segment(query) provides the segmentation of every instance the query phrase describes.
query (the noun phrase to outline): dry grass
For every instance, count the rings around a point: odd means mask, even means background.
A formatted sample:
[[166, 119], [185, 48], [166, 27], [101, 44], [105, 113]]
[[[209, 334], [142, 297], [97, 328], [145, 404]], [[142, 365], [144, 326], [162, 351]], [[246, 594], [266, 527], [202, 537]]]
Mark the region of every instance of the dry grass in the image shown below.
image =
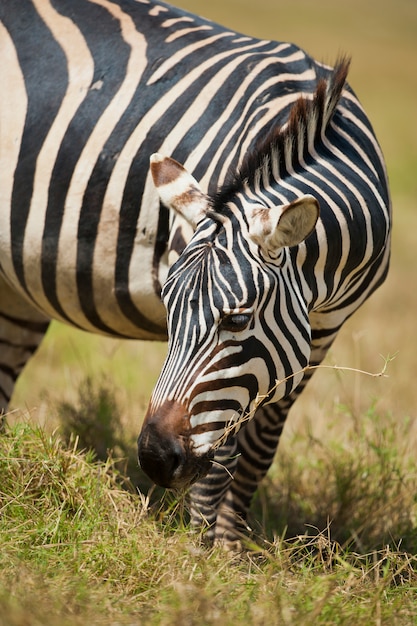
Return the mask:
[[328, 531], [300, 535], [289, 541], [278, 538], [238, 557], [230, 557], [218, 549], [202, 548], [199, 536], [192, 536], [183, 528], [181, 502], [150, 509], [147, 500], [121, 488], [118, 474], [112, 462], [98, 463], [87, 455], [65, 446], [56, 435], [47, 435], [39, 428], [21, 424], [7, 432], [0, 442], [0, 540], [2, 544], [0, 559], [0, 626], [23, 626], [83, 624], [220, 625], [234, 624], [238, 620], [250, 624], [365, 624], [375, 623], [408, 624], [415, 613], [416, 559], [398, 547], [387, 546], [377, 551], [359, 553], [332, 539]]

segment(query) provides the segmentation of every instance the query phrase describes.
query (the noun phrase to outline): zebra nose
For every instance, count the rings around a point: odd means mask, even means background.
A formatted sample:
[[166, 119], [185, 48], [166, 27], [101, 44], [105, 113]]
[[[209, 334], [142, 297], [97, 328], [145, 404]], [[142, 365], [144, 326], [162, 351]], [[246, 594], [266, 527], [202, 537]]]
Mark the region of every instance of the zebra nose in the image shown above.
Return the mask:
[[183, 442], [171, 435], [167, 434], [161, 434], [158, 429], [154, 424], [150, 423], [145, 425], [138, 439], [138, 457], [140, 466], [153, 482], [160, 486], [167, 488], [180, 486], [185, 482], [187, 454]]

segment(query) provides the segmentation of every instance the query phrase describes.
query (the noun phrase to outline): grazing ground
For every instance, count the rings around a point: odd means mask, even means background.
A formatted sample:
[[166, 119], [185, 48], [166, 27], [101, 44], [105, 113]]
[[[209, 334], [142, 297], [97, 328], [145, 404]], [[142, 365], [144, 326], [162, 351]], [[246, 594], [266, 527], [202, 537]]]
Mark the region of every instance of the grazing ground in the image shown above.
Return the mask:
[[[191, 536], [184, 526], [183, 501], [166, 500], [149, 510], [147, 498], [127, 489], [111, 461], [95, 463], [91, 453], [76, 452], [76, 439], [68, 446], [41, 428], [21, 423], [8, 430], [0, 442], [0, 542], [0, 625], [5, 626], [29, 626], [95, 624], [231, 625], [237, 622], [256, 625], [293, 624], [412, 624], [416, 609], [415, 595], [417, 583], [415, 540], [410, 535], [407, 546], [381, 543], [378, 550], [371, 547], [373, 541], [380, 541], [389, 527], [397, 537], [411, 528], [409, 516], [402, 519], [398, 507], [409, 507], [415, 488], [415, 478], [406, 477], [397, 454], [380, 441], [378, 449], [363, 447], [364, 458], [333, 449], [321, 466], [313, 467], [313, 494], [331, 506], [330, 512], [346, 514], [341, 527], [354, 538], [336, 542], [327, 526], [320, 532], [310, 527], [289, 540], [277, 535], [249, 543], [250, 551], [238, 557], [203, 547], [198, 536]], [[281, 494], [283, 502], [305, 516], [307, 508], [317, 506], [309, 492], [296, 489], [292, 496]], [[279, 464], [274, 470], [271, 484], [281, 476], [293, 487], [301, 466], [292, 463], [283, 470]], [[264, 519], [278, 526], [270, 511]]]
[[370, 116], [387, 159], [395, 214], [392, 265], [388, 281], [345, 326], [326, 363], [378, 374], [389, 359], [385, 378], [332, 369], [321, 369], [289, 419], [277, 458], [253, 505], [249, 553], [237, 558], [202, 546], [201, 537], [188, 533], [186, 499], [154, 491], [135, 466], [135, 439], [165, 353], [165, 345], [116, 341], [90, 336], [53, 323], [42, 347], [27, 367], [16, 388], [6, 433], [0, 440], [0, 626], [44, 626], [88, 624], [226, 625], [235, 623], [300, 625], [330, 624], [413, 624], [417, 614], [417, 476], [415, 454], [417, 439], [416, 333], [417, 287], [416, 239], [417, 225], [417, 125], [414, 117], [417, 98], [417, 5], [414, 0], [352, 0], [348, 3], [300, 0], [290, 2], [235, 0], [183, 0], [182, 6], [248, 34], [296, 42], [318, 58], [330, 63], [342, 52], [353, 54], [350, 81]]

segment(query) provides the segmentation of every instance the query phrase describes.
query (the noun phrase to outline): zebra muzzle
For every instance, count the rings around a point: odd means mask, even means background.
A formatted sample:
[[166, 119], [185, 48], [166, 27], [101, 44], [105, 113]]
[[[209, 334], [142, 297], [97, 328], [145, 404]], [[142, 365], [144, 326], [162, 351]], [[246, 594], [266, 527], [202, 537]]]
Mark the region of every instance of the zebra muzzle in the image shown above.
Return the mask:
[[200, 478], [206, 475], [211, 466], [211, 460], [209, 455], [198, 456], [194, 453], [190, 437], [189, 419], [183, 407], [177, 403], [169, 402], [155, 414], [148, 411], [138, 441], [138, 457], [140, 466], [152, 481], [158, 485], [167, 488], [184, 489]]

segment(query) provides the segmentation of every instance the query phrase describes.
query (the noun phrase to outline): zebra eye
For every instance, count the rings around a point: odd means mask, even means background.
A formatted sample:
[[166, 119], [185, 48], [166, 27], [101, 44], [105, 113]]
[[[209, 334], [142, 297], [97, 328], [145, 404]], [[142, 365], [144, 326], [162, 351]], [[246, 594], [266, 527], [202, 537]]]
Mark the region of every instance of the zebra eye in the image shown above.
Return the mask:
[[252, 318], [252, 313], [235, 313], [233, 314], [229, 314], [224, 316], [220, 324], [220, 329], [225, 330], [231, 332], [239, 332], [244, 330], [248, 325]]

